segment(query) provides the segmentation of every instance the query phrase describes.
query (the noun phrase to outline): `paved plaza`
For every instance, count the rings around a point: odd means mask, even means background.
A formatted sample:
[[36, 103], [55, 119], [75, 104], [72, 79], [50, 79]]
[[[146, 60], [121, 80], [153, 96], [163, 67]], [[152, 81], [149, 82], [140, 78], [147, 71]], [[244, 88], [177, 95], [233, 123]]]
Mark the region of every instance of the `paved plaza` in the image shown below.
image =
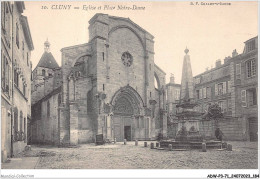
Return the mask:
[[[17, 157], [25, 161], [25, 159], [23, 158], [33, 159], [35, 166], [32, 166], [32, 162], [28, 162], [28, 166], [22, 165], [14, 165], [14, 166], [26, 168], [45, 169], [257, 169], [258, 153], [257, 142], [227, 142], [232, 144], [233, 148], [233, 151], [221, 151], [214, 149], [208, 149], [206, 153], [200, 150], [178, 151], [172, 151], [152, 149], [143, 147], [144, 142], [139, 140], [139, 145], [136, 147], [134, 142], [128, 142], [126, 146], [122, 143], [112, 144], [108, 144], [101, 146], [96, 146], [93, 144], [85, 144], [75, 148], [60, 148], [44, 146], [32, 146], [32, 150], [24, 153]], [[2, 168], [9, 168], [10, 164], [22, 160], [16, 159], [12, 159], [9, 163], [2, 165]]]

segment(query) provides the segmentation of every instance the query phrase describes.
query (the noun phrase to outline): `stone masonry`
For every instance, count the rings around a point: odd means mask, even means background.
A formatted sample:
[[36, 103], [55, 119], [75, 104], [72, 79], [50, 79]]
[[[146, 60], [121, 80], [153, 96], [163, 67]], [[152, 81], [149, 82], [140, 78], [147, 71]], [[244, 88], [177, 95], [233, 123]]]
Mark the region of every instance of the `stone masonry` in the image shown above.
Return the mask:
[[[104, 139], [121, 141], [125, 140], [148, 140], [155, 139], [160, 134], [167, 137], [167, 124], [165, 84], [165, 73], [158, 66], [154, 64], [154, 43], [152, 35], [127, 18], [116, 17], [103, 14], [96, 14], [89, 22], [89, 43], [68, 47], [62, 48], [62, 65], [59, 72], [58, 68], [53, 68], [54, 73], [51, 77], [45, 78], [35, 78], [42, 86], [36, 84], [35, 95], [35, 103], [41, 110], [41, 115], [37, 117], [36, 121], [42, 121], [45, 125], [54, 124], [54, 137], [49, 141], [42, 139], [36, 131], [36, 142], [39, 138], [43, 143], [51, 143], [61, 145], [75, 145], [82, 143], [95, 142], [96, 134], [103, 134]], [[51, 110], [45, 119], [47, 101], [50, 101]], [[156, 90], [154, 83], [155, 76], [159, 84]], [[54, 87], [58, 80], [61, 86]], [[61, 98], [60, 103], [53, 102], [58, 100], [60, 95]], [[53, 86], [50, 90], [46, 90], [47, 86]], [[57, 73], [60, 73], [60, 80], [55, 79], [59, 79]], [[44, 85], [51, 82], [53, 85]], [[42, 69], [38, 66], [37, 71]]]

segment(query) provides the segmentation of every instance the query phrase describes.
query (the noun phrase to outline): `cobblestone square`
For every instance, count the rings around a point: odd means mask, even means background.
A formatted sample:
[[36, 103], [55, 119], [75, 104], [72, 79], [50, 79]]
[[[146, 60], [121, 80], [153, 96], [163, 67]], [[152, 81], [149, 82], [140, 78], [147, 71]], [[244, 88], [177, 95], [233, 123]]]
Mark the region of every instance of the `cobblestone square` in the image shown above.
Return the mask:
[[257, 169], [258, 167], [257, 160], [258, 162], [258, 150], [256, 142], [227, 142], [233, 145], [233, 151], [225, 151], [227, 150], [220, 151], [216, 149], [208, 149], [206, 153], [200, 150], [178, 151], [173, 151], [150, 149], [150, 145], [145, 149], [143, 141], [139, 141], [139, 145], [136, 147], [134, 142], [128, 142], [126, 146], [122, 143], [102, 145], [103, 146], [96, 146], [93, 144], [87, 144], [81, 145], [77, 148], [59, 148], [43, 146], [32, 146], [32, 150], [22, 154], [22, 157], [40, 157], [34, 169]]

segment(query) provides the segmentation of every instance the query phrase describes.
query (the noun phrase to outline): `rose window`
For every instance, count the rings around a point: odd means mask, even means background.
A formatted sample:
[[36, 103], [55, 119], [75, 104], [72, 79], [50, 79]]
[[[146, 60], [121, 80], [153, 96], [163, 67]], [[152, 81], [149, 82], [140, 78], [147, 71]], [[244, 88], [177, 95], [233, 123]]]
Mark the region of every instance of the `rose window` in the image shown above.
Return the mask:
[[130, 67], [131, 66], [133, 62], [133, 58], [131, 54], [129, 52], [125, 52], [123, 53], [121, 58], [124, 65], [128, 67]]

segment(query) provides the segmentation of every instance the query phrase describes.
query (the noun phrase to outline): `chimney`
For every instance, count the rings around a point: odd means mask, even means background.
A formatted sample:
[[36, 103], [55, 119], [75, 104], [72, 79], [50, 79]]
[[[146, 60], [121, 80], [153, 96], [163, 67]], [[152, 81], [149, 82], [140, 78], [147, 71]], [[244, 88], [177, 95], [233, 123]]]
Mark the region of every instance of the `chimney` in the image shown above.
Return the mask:
[[224, 61], [224, 65], [227, 61], [228, 63], [229, 58], [230, 59], [232, 58], [229, 56], [227, 57], [225, 57]]
[[238, 55], [237, 51], [236, 50], [235, 48], [232, 53], [232, 57], [234, 57]]
[[221, 61], [222, 60], [218, 59], [215, 64], [215, 66], [216, 68], [221, 66]]
[[171, 74], [170, 79], [170, 83], [173, 84], [175, 83], [175, 79], [174, 74]]

